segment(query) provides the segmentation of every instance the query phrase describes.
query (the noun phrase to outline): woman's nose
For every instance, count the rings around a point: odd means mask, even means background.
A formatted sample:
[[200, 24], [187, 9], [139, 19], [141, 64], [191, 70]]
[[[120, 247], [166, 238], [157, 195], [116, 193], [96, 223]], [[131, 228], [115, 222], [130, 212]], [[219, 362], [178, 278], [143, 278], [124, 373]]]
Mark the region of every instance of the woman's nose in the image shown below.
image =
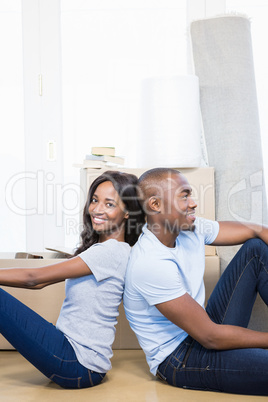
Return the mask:
[[104, 208], [105, 209], [103, 204], [99, 202], [95, 205], [95, 206], [93, 210], [95, 213], [99, 213], [100, 214], [104, 212]]

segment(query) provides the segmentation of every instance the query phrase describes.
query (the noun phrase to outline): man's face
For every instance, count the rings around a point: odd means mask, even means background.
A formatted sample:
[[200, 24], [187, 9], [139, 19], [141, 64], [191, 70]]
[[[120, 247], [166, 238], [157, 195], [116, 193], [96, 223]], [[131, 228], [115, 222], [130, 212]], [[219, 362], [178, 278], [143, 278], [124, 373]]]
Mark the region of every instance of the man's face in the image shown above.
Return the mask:
[[162, 211], [161, 209], [164, 224], [166, 229], [172, 232], [176, 232], [178, 233], [182, 230], [194, 230], [195, 214], [195, 209], [197, 206], [196, 202], [192, 199], [192, 190], [189, 184], [187, 179], [181, 174], [173, 174], [171, 175], [167, 175], [164, 186], [162, 202]]

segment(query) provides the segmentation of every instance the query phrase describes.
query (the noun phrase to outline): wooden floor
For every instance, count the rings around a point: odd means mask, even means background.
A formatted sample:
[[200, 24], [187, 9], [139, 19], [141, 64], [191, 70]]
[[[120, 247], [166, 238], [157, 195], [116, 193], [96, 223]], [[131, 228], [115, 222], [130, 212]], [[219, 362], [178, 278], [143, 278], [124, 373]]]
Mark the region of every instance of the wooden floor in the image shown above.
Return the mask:
[[40, 373], [16, 351], [0, 351], [0, 401], [7, 402], [11, 401], [26, 402], [38, 401], [63, 402], [75, 401], [80, 402], [86, 401], [101, 402], [170, 402], [174, 401], [188, 402], [220, 402], [224, 401], [233, 402], [248, 402], [267, 401], [268, 397], [258, 397], [235, 395], [201, 391], [193, 391], [180, 389], [167, 385], [154, 377], [150, 374], [142, 350], [115, 350], [113, 359], [112, 360], [113, 368], [108, 374], [102, 384], [93, 388], [77, 390], [65, 390], [52, 383], [44, 376]]

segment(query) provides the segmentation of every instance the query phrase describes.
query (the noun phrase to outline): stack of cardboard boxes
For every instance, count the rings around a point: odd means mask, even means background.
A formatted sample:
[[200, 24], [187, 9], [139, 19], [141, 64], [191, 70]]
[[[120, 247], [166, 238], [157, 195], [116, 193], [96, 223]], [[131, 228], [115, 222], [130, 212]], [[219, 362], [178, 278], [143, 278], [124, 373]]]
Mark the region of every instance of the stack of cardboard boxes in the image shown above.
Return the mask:
[[[64, 283], [59, 283], [47, 287], [41, 290], [33, 290], [13, 288], [3, 288], [51, 322], [56, 323], [65, 294], [65, 290]], [[214, 220], [215, 216], [214, 177], [214, 168], [196, 168], [190, 169], [186, 169], [179, 169], [187, 178], [192, 187], [193, 195], [198, 205], [197, 210], [197, 215]], [[131, 330], [125, 316], [123, 306], [121, 303], [119, 311], [118, 323], [116, 329], [116, 336], [113, 349], [135, 349], [140, 348], [134, 334]], [[220, 269], [219, 258], [216, 254], [215, 247], [210, 246], [206, 246], [206, 253], [205, 260], [206, 266], [205, 275], [206, 298], [207, 300], [220, 276]], [[53, 253], [41, 253], [44, 259], [23, 259], [7, 258], [4, 255], [0, 256], [0, 268], [17, 267], [35, 267], [52, 264], [61, 261], [53, 258]], [[81, 186], [83, 190], [81, 193], [81, 203], [83, 207], [85, 202], [84, 198], [91, 183], [94, 179], [105, 171], [110, 169], [104, 168], [97, 169], [87, 168], [81, 168]], [[124, 172], [136, 174], [139, 177], [144, 171], [143, 169], [136, 169], [120, 168], [119, 170]], [[11, 345], [0, 335], [0, 349], [12, 349]]]

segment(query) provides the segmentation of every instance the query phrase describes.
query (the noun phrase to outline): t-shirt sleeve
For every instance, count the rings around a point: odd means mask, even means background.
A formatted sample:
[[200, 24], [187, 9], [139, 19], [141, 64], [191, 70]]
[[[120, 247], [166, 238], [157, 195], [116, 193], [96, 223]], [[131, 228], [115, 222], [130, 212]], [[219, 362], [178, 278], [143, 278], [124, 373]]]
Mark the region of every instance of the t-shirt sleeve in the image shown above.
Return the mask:
[[[186, 290], [183, 284], [182, 279], [179, 274], [179, 271], [176, 263], [170, 260], [150, 260], [150, 263], [143, 260], [141, 262], [137, 261], [136, 266], [140, 267], [133, 274], [132, 280], [134, 285], [137, 290], [144, 298], [150, 306], [167, 301], [172, 300], [185, 294]], [[149, 265], [153, 269], [148, 269]]]
[[199, 232], [203, 234], [204, 238], [204, 243], [207, 245], [213, 243], [217, 236], [219, 232], [219, 223], [216, 221], [209, 220], [202, 218], [198, 218], [198, 226]]
[[87, 265], [91, 271], [98, 282], [107, 279], [112, 276], [115, 276], [118, 269], [122, 264], [126, 267], [129, 255], [129, 251], [125, 247], [120, 247], [120, 243], [115, 240], [109, 240], [102, 243], [97, 243], [93, 245], [89, 248], [80, 254], [79, 256]]

